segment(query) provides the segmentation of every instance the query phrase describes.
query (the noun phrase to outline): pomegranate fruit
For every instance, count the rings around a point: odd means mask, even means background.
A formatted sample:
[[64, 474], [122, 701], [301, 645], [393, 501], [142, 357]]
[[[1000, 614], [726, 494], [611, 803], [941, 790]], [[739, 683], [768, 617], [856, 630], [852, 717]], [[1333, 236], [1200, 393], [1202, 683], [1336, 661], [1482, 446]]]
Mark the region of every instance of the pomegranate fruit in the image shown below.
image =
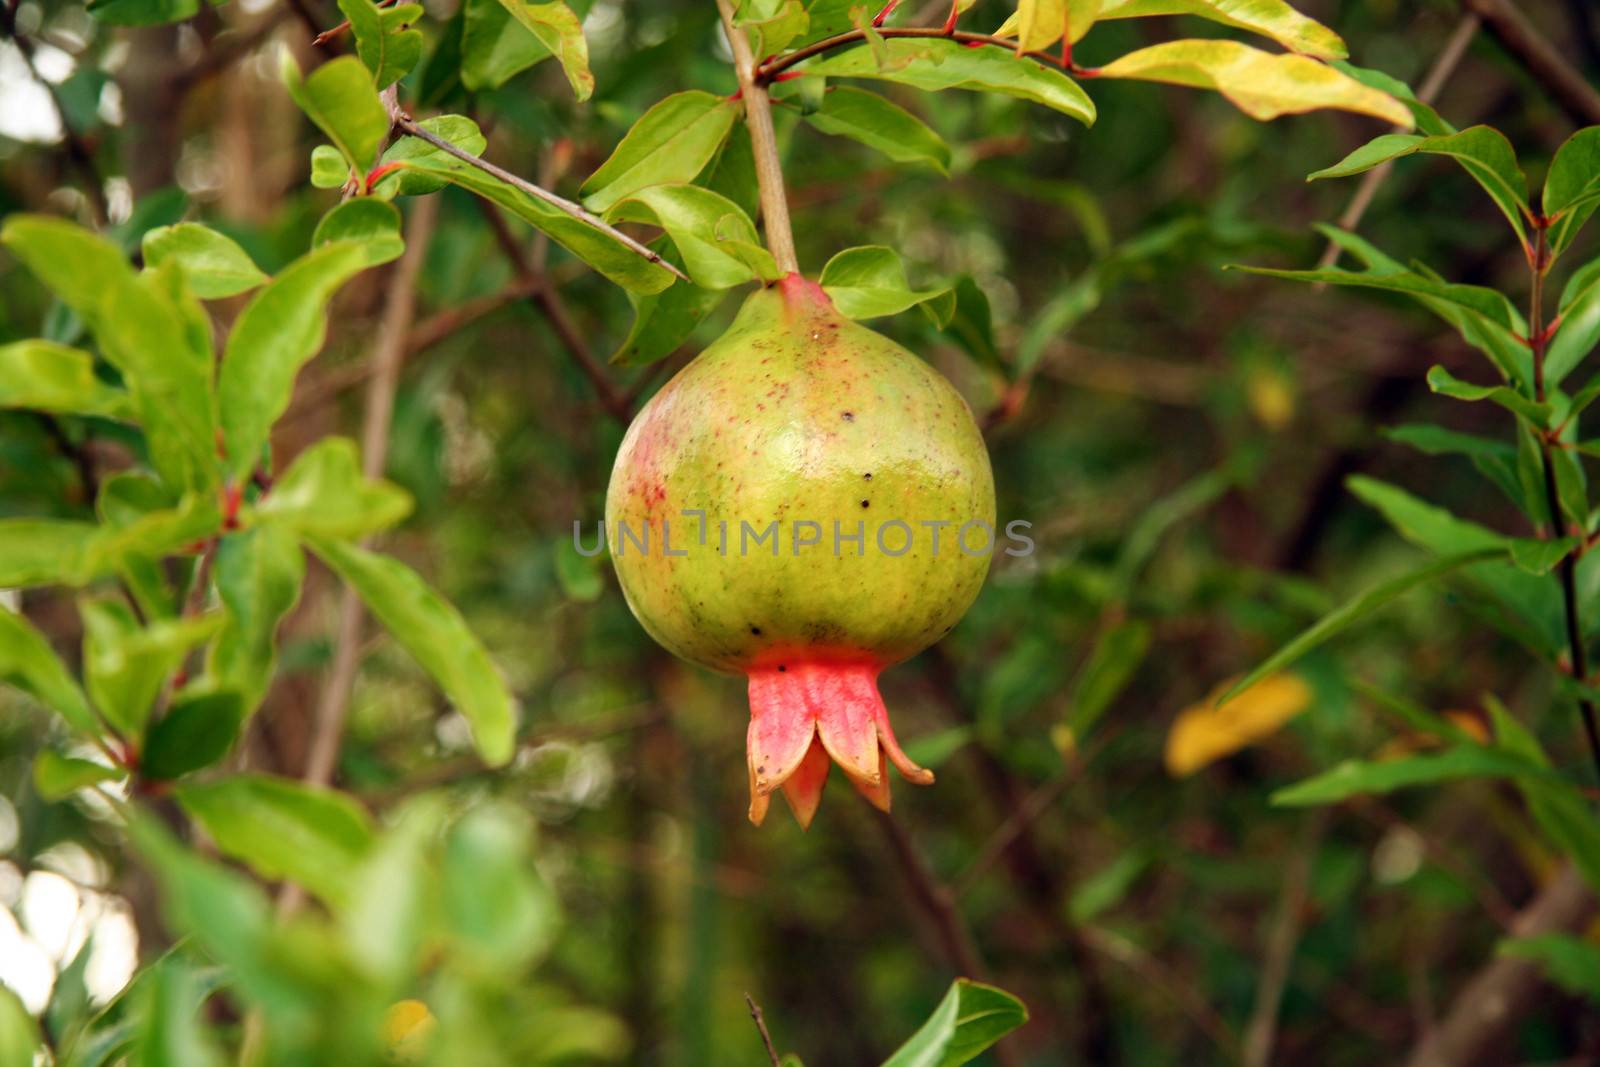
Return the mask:
[[773, 793], [781, 789], [802, 827], [810, 825], [833, 760], [868, 800], [888, 810], [887, 762], [911, 782], [930, 784], [934, 775], [910, 761], [897, 743], [876, 683], [880, 670], [914, 655], [951, 630], [976, 597], [989, 567], [995, 512], [993, 479], [985, 446], [966, 402], [938, 372], [898, 344], [841, 316], [821, 287], [794, 274], [750, 296], [728, 331], [663, 387], [630, 425], [616, 459], [607, 495], [606, 521], [613, 562], [629, 606], [651, 636], [678, 656], [716, 671], [747, 676], [751, 716], [747, 737], [751, 821], [761, 824]]

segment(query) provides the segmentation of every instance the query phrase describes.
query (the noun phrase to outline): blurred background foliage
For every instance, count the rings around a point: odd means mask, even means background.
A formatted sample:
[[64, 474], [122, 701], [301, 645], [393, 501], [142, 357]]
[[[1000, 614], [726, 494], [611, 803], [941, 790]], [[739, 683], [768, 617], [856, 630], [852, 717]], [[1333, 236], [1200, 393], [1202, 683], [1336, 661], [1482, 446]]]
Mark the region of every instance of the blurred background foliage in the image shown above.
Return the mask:
[[[988, 425], [1002, 519], [1030, 520], [1038, 552], [997, 562], [979, 602], [947, 641], [883, 679], [901, 739], [940, 779], [931, 790], [898, 789], [892, 825], [836, 783], [809, 835], [785, 820], [747, 825], [743, 686], [673, 661], [637, 627], [604, 563], [571, 551], [573, 520], [592, 531], [622, 428], [535, 305], [515, 297], [516, 274], [477, 201], [446, 189], [419, 281], [419, 309], [397, 397], [387, 474], [416, 497], [416, 513], [383, 541], [459, 605], [521, 697], [524, 724], [512, 767], [487, 773], [471, 754], [464, 725], [400, 649], [374, 635], [362, 665], [337, 780], [387, 822], [419, 794], [523, 848], [564, 919], [532, 988], [511, 986], [537, 1028], [540, 996], [587, 1006], [576, 1058], [687, 1065], [761, 1063], [743, 993], [761, 1002], [778, 1045], [820, 1065], [876, 1063], [926, 1017], [970, 952], [989, 978], [1031, 1006], [1011, 1062], [1237, 1062], [1267, 1034], [1273, 1061], [1339, 1065], [1393, 1059], [1436, 1019], [1555, 864], [1511, 791], [1491, 781], [1361, 800], [1323, 811], [1273, 808], [1269, 793], [1342, 759], [1422, 743], [1386, 717], [1358, 682], [1473, 721], [1492, 692], [1534, 726], [1561, 766], [1586, 773], [1572, 710], [1526, 651], [1482, 626], [1454, 586], [1424, 590], [1300, 663], [1266, 724], [1208, 759], [1172, 755], [1172, 723], [1337, 601], [1421, 559], [1342, 489], [1346, 474], [1372, 471], [1488, 524], [1521, 531], [1510, 503], [1485, 494], [1469, 466], [1386, 443], [1381, 427], [1420, 417], [1496, 434], [1498, 415], [1431, 397], [1421, 377], [1433, 362], [1469, 374], [1477, 357], [1417, 309], [1381, 296], [1300, 288], [1219, 269], [1236, 262], [1308, 266], [1323, 250], [1308, 224], [1337, 217], [1354, 187], [1303, 180], [1380, 131], [1374, 119], [1329, 112], [1256, 124], [1216, 97], [1155, 85], [1091, 82], [1096, 126], [1000, 97], [879, 87], [937, 129], [954, 149], [948, 174], [901, 164], [778, 115], [801, 263], [813, 273], [838, 249], [870, 240], [899, 250], [916, 284], [968, 274], [989, 298], [994, 344], [963, 347], [912, 312], [877, 324], [949, 374]], [[340, 21], [324, 0], [237, 0], [176, 26], [110, 30], [66, 0], [20, 0], [10, 13], [32, 56], [0, 41], [0, 211], [50, 211], [102, 222], [132, 250], [146, 228], [192, 218], [230, 234], [270, 273], [297, 255], [336, 194], [305, 182], [315, 137], [276, 74], [279, 43], [314, 63], [310, 32]], [[90, 799], [42, 799], [29, 769], [54, 724], [42, 709], [0, 690], [0, 974], [57, 1038], [173, 942], [152, 879]], [[581, 106], [551, 63], [471, 97], [428, 60], [406, 80], [408, 96], [431, 109], [472, 110], [502, 166], [571, 194], [645, 108], [671, 90], [735, 88], [710, 0], [594, 0], [584, 21], [598, 88]], [[1394, 255], [1518, 293], [1525, 266], [1492, 207], [1448, 161], [1417, 159], [1397, 168], [1359, 227]], [[0, 412], [0, 515], [85, 515], [93, 497], [83, 479], [126, 463], [127, 448], [106, 425]], [[280, 675], [236, 759], [254, 770], [297, 775], [337, 613], [333, 581], [317, 566], [287, 627]], [[386, 274], [372, 270], [342, 291], [324, 352], [305, 372], [275, 442], [280, 456], [356, 425]], [[1489, 121], [1508, 133], [1535, 178], [1575, 123], [1486, 33], [1478, 34], [1436, 103], [1457, 126]], [[1416, 85], [1463, 17], [1446, 1], [1307, 0], [1305, 11], [1342, 33], [1358, 61]], [[582, 343], [601, 361], [623, 342], [632, 318], [624, 293], [551, 248], [548, 263]], [[1549, 1061], [1600, 1047], [1594, 1016], [1547, 989], [1492, 1062]], [[15, 261], [0, 258], [0, 341], [61, 329], [62, 311]], [[1591, 78], [1600, 75], [1600, 18], [1581, 1], [1524, 0], [1522, 7]], [[727, 324], [730, 300], [662, 364], [605, 369], [622, 396], [650, 389]], [[1100, 25], [1075, 56], [1087, 66], [1178, 32], [1163, 19]], [[29, 595], [27, 613], [64, 649], [79, 640], [70, 594]], [[453, 4], [439, 0], [422, 23], [431, 55]], [[974, 21], [998, 23], [1002, 5], [980, 2]], [[949, 944], [950, 907], [972, 943]], [[1183, 37], [1226, 33], [1184, 20]]]

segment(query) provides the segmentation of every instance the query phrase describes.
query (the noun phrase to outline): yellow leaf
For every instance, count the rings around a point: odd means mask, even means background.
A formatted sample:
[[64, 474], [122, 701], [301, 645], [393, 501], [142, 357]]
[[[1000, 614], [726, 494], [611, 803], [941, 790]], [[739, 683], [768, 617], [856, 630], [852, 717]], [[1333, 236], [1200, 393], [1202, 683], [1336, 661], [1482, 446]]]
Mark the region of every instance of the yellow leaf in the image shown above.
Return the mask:
[[1066, 31], [1070, 31], [1070, 39], [1074, 44], [1083, 37], [1099, 16], [1102, 0], [1020, 0], [1017, 9], [994, 34], [1001, 37], [1018, 37], [1018, 52], [1042, 51], [1061, 39]]
[[386, 1011], [382, 1026], [383, 1041], [395, 1059], [404, 1062], [420, 1062], [432, 1033], [438, 1023], [425, 1003], [419, 1000], [408, 999], [396, 1002]]
[[1185, 777], [1205, 766], [1275, 733], [1282, 725], [1307, 708], [1312, 700], [1312, 692], [1308, 684], [1296, 674], [1280, 673], [1268, 676], [1220, 706], [1214, 703], [1237, 679], [1230, 679], [1217, 686], [1204, 700], [1181, 711], [1168, 732], [1165, 749], [1165, 764], [1172, 777]]
[[1099, 16], [1101, 20], [1137, 18], [1161, 15], [1189, 15], [1267, 36], [1292, 51], [1323, 59], [1344, 59], [1348, 54], [1343, 40], [1329, 28], [1303, 15], [1283, 0], [1104, 0]]
[[1246, 383], [1247, 401], [1253, 415], [1269, 431], [1278, 432], [1285, 428], [1293, 418], [1296, 406], [1296, 395], [1293, 385], [1281, 371], [1268, 368], [1256, 368], [1249, 376]]
[[1145, 80], [1217, 90], [1253, 119], [1267, 120], [1285, 114], [1332, 108], [1370, 115], [1407, 129], [1414, 121], [1410, 110], [1390, 95], [1366, 86], [1330, 66], [1302, 55], [1269, 53], [1229, 40], [1179, 40], [1141, 49], [1120, 58], [1099, 70], [1099, 77]]

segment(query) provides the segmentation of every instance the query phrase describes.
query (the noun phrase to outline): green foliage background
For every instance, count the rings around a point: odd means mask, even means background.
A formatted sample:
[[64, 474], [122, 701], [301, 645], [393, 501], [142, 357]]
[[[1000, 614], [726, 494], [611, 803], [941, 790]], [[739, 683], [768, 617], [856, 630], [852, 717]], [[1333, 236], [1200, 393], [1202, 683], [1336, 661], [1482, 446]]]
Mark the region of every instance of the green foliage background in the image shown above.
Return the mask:
[[[629, 294], [510, 216], [494, 223], [466, 188], [438, 191], [380, 483], [327, 436], [355, 436], [398, 245], [394, 213], [344, 218], [318, 268], [344, 281], [271, 442], [279, 484], [298, 455], [317, 507], [263, 524], [312, 548], [303, 591], [282, 626], [276, 670], [236, 743], [185, 729], [130, 824], [92, 790], [94, 750], [35, 698], [0, 688], [0, 813], [17, 816], [0, 868], [0, 903], [18, 909], [23, 877], [54, 868], [128, 905], [139, 932], [141, 977], [110, 1007], [87, 1002], [81, 956], [65, 958], [42, 1028], [63, 1063], [378, 1062], [415, 1055], [392, 1032], [394, 1002], [424, 999], [438, 1028], [424, 1062], [751, 1064], [765, 1056], [743, 995], [759, 1001], [778, 1047], [819, 1065], [879, 1063], [925, 1022], [967, 963], [950, 940], [949, 903], [987, 979], [1029, 1006], [1004, 1062], [1237, 1062], [1269, 1019], [1273, 1062], [1357, 1063], [1400, 1056], [1498, 947], [1508, 919], [1574, 854], [1591, 870], [1596, 851], [1575, 690], [1538, 658], [1558, 653], [1467, 574], [1424, 585], [1294, 664], [1314, 698], [1282, 731], [1179, 780], [1162, 760], [1172, 720], [1350, 597], [1473, 544], [1395, 536], [1397, 505], [1367, 473], [1512, 537], [1533, 538], [1536, 524], [1465, 461], [1406, 448], [1383, 429], [1422, 421], [1511, 443], [1505, 411], [1430, 393], [1430, 366], [1479, 384], [1492, 369], [1440, 323], [1391, 294], [1300, 288], [1223, 265], [1310, 266], [1354, 185], [1305, 179], [1386, 130], [1375, 118], [1330, 111], [1257, 123], [1212, 93], [1090, 79], [1096, 125], [1006, 96], [869, 84], [939, 133], [900, 161], [797, 120], [799, 90], [777, 108], [799, 256], [812, 274], [850, 245], [894, 248], [917, 291], [952, 291], [949, 328], [913, 308], [874, 322], [955, 380], [988, 428], [1002, 518], [1031, 521], [1037, 554], [998, 562], [974, 610], [947, 640], [882, 681], [900, 738], [940, 779], [927, 791], [898, 786], [891, 826], [836, 781], [809, 835], [776, 815], [759, 832], [746, 823], [743, 686], [673, 661], [639, 630], [604, 564], [571, 551], [573, 519], [593, 530], [624, 421], [617, 416], [726, 325], [738, 298], [723, 299], [685, 342], [642, 366]], [[274, 278], [307, 252], [347, 173], [284, 89], [279, 46], [309, 75], [325, 58], [308, 41], [350, 7], [310, 1], [187, 9], [183, 24], [114, 29], [76, 4], [28, 0], [12, 16], [54, 82], [72, 143], [0, 142], [0, 212], [74, 216], [153, 268], [146, 232], [190, 220], [215, 228]], [[556, 62], [495, 79], [451, 58], [448, 4], [419, 19], [421, 63], [400, 82], [411, 114], [471, 113], [501, 166], [574, 198], [647, 108], [671, 92], [736, 88], [711, 0], [581, 3], [595, 87], [583, 103]], [[1358, 229], [1392, 256], [1526, 301], [1526, 263], [1496, 207], [1448, 159], [1402, 159]], [[144, 454], [135, 430], [106, 418], [0, 410], [0, 519], [95, 520], [95, 492]], [[1575, 123], [1483, 33], [1435, 103], [1452, 123], [1502, 129], [1535, 186]], [[260, 800], [305, 767], [340, 608], [333, 566], [416, 608], [402, 622], [368, 626], [332, 795]], [[1558, 937], [1509, 947], [1548, 962], [1554, 978], [1492, 1055], [1542, 1061], [1595, 1051], [1593, 943]], [[1446, 709], [1469, 709], [1500, 743], [1442, 787], [1357, 796], [1273, 795], [1344, 760], [1439, 746]], [[1308, 2], [1362, 64], [1416, 85], [1461, 18], [1454, 3]], [[75, 314], [14, 254], [0, 254], [0, 339], [89, 344]], [[128, 608], [79, 611], [79, 592], [42, 582], [12, 601], [76, 671], [84, 630], [126, 631]], [[521, 711], [507, 766], [486, 768], [456, 707], [500, 708], [471, 666], [481, 640]], [[1102, 23], [1073, 53], [1087, 67], [1164, 39], [1232, 35], [1211, 23], [1167, 17]], [[242, 315], [254, 277], [234, 259], [207, 307], [218, 337], [281, 343], [276, 321]], [[1600, 28], [1580, 6], [1528, 0], [1525, 8], [1593, 79]], [[476, 638], [394, 572], [346, 543], [381, 529], [378, 545], [453, 603]], [[506, 232], [567, 310], [560, 326], [506, 253]], [[66, 242], [48, 252], [72, 285], [94, 290], [93, 257]], [[295, 919], [274, 927], [276, 882], [286, 875], [313, 895]], [[0, 1065], [30, 1023], [0, 999]], [[1592, 251], [1580, 235], [1549, 283], [1557, 294]], [[1558, 583], [1541, 576], [1528, 615], [1556, 617]], [[246, 475], [261, 440], [246, 433], [227, 466]], [[1580, 613], [1600, 621], [1600, 583], [1581, 582]], [[573, 355], [574, 343], [604, 368], [603, 395]], [[190, 554], [163, 572], [179, 592], [196, 567]], [[984, 1], [968, 17], [997, 26], [1007, 5]], [[168, 635], [175, 663], [206, 634]], [[721, 187], [754, 218], [753, 187]], [[421, 201], [399, 197], [407, 234]]]

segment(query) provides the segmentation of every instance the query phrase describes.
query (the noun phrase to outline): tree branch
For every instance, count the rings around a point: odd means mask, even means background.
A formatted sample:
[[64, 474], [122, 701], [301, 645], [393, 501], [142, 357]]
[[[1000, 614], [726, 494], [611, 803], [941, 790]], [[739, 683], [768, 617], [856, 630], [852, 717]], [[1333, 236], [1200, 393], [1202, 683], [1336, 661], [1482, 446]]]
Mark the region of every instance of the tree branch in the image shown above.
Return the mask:
[[489, 223], [502, 250], [511, 262], [521, 282], [531, 287], [527, 296], [541, 312], [585, 377], [590, 381], [607, 413], [625, 426], [631, 421], [631, 404], [611, 380], [572, 318], [558, 292], [536, 268], [530, 253], [509, 229], [498, 208], [486, 200], [478, 199], [479, 206]]
[[[410, 219], [405, 250], [390, 279], [387, 298], [371, 358], [373, 373], [368, 383], [362, 439], [363, 473], [370, 478], [380, 477], [385, 467], [396, 386], [406, 340], [414, 316], [416, 284], [437, 217], [438, 197], [418, 198]], [[363, 610], [359, 597], [348, 586], [342, 590], [333, 661], [317, 706], [309, 752], [302, 777], [308, 784], [325, 785], [332, 781], [360, 657]]]
[[734, 26], [734, 9], [731, 0], [717, 0], [722, 22], [735, 62], [735, 68], [752, 144], [766, 242], [779, 270], [787, 275], [799, 271], [769, 99], [747, 36]]
[[781, 1061], [764, 1020], [762, 1011], [751, 995], [747, 992], [745, 998], [750, 1014], [758, 1030], [772, 1067], [781, 1067]]
[[[780, 74], [803, 61], [836, 49], [865, 41], [866, 31], [858, 29], [838, 34], [766, 62], [755, 69], [755, 79], [758, 85], [770, 84]], [[1016, 40], [991, 35], [964, 31], [949, 31], [936, 27], [883, 27], [873, 32], [883, 39], [906, 38], [937, 38], [954, 40], [970, 45], [993, 46], [1016, 52]], [[1050, 67], [1062, 68], [1059, 58], [1046, 52], [1026, 52], [1025, 57]], [[1067, 72], [1084, 76], [1093, 76], [1094, 70], [1073, 65], [1065, 68]]]
[[[1538, 961], [1501, 955], [1482, 968], [1464, 987], [1439, 1025], [1417, 1043], [1408, 1062], [1410, 1067], [1453, 1067], [1488, 1060], [1487, 1054], [1509, 1025], [1525, 1014], [1544, 983], [1542, 966]], [[1582, 877], [1570, 866], [1562, 870], [1514, 920], [1510, 936], [1529, 937], [1543, 934], [1575, 931], [1585, 926], [1596, 911], [1596, 899]]]
[[1581, 72], [1575, 69], [1511, 0], [1463, 0], [1463, 7], [1481, 17], [1489, 30], [1506, 50], [1546, 89], [1557, 104], [1580, 126], [1600, 124], [1600, 94]]
[[613, 227], [579, 205], [520, 177], [488, 161], [473, 155], [419, 125], [410, 116], [400, 115], [395, 124], [402, 132], [426, 142], [454, 157], [493, 176], [532, 197], [550, 205], [570, 216], [605, 233], [645, 259], [662, 267], [681, 280], [688, 281], [687, 276], [658, 253]]
[[[1440, 93], [1462, 58], [1481, 25], [1481, 18], [1470, 11], [1461, 18], [1418, 89], [1417, 96], [1422, 103], [1431, 105]], [[1336, 223], [1340, 229], [1352, 231], [1357, 227], [1381, 187], [1395, 168], [1392, 160], [1366, 172]], [[1329, 240], [1316, 269], [1322, 270], [1332, 266], [1339, 259], [1340, 247]]]

